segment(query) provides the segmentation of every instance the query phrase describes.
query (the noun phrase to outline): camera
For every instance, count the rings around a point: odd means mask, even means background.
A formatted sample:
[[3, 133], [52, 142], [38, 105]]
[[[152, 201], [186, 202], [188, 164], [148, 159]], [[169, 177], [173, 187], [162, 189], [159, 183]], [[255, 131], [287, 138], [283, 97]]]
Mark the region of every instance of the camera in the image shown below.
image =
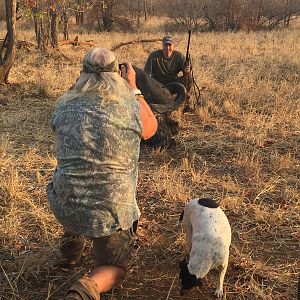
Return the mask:
[[122, 63], [118, 65], [119, 70], [122, 78], [126, 78], [127, 68], [126, 64]]

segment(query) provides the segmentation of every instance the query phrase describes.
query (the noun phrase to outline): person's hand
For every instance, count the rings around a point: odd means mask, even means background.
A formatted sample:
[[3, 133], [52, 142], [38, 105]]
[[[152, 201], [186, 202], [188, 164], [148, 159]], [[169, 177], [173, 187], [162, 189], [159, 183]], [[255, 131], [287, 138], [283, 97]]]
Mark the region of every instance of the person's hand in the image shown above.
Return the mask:
[[188, 75], [190, 75], [191, 71], [191, 66], [189, 63], [184, 69], [184, 73]]
[[131, 63], [126, 63], [126, 79], [128, 83], [132, 89], [137, 89], [136, 82], [136, 74], [134, 69], [133, 68]]

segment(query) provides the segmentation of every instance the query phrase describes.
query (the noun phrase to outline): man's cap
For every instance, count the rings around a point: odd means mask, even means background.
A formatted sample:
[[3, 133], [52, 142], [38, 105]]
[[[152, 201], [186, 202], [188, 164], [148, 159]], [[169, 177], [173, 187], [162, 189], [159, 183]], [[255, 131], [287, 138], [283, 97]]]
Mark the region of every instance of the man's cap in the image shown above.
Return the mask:
[[164, 45], [167, 44], [174, 44], [174, 39], [173, 41], [172, 37], [168, 36], [165, 36], [162, 41], [162, 42]]

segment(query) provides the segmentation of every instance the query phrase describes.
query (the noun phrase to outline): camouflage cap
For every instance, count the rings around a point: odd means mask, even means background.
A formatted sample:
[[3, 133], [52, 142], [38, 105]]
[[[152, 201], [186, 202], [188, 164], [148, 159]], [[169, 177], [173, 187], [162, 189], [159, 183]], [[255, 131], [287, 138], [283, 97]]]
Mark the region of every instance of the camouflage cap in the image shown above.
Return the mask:
[[174, 44], [174, 39], [173, 41], [172, 37], [168, 36], [165, 36], [162, 41], [162, 42], [164, 45], [167, 44]]

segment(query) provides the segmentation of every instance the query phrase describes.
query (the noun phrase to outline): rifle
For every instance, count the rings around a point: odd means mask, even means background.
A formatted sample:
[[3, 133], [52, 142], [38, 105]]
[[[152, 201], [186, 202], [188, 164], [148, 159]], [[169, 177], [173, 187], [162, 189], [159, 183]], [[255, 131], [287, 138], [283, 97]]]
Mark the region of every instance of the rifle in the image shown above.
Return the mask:
[[190, 45], [191, 33], [191, 29], [189, 29], [188, 32], [188, 41], [186, 55], [186, 62], [189, 63], [190, 61], [190, 55], [189, 51]]
[[[189, 29], [188, 32], [188, 41], [186, 53], [186, 65], [187, 67], [190, 63], [190, 55], [189, 51], [190, 45], [191, 33], [191, 29]], [[187, 75], [185, 75], [184, 82], [185, 87], [188, 88], [189, 83], [189, 79]]]
[[[200, 105], [201, 101], [200, 96], [200, 90], [194, 78], [192, 67], [191, 66], [191, 71], [192, 83], [194, 90], [194, 92], [197, 104]], [[191, 33], [191, 29], [189, 29], [188, 32], [188, 41], [186, 53], [186, 65], [192, 64], [191, 63], [191, 59], [189, 51], [190, 45]], [[185, 79], [184, 77], [184, 84], [187, 89], [189, 84], [189, 79], [187, 75]], [[197, 92], [196, 90], [197, 88]]]

